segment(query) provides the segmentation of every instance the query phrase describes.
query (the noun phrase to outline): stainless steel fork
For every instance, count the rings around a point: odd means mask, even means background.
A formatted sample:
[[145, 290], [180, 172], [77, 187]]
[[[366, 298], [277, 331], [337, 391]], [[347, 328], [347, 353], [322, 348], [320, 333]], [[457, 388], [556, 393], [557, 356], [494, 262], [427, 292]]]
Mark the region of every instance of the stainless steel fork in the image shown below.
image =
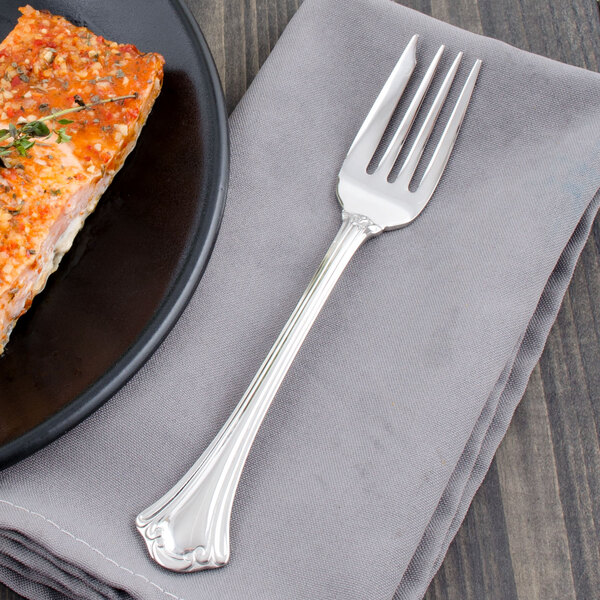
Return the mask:
[[349, 150], [338, 176], [337, 195], [343, 210], [341, 227], [326, 255], [280, 335], [236, 408], [215, 438], [193, 466], [171, 490], [137, 517], [136, 524], [153, 559], [167, 569], [184, 572], [221, 567], [229, 561], [229, 523], [235, 493], [246, 458], [262, 421], [296, 354], [338, 279], [356, 250], [368, 239], [385, 231], [408, 225], [421, 213], [430, 199], [446, 166], [468, 106], [482, 62], [477, 60], [471, 70], [428, 165], [416, 190], [410, 191], [409, 186], [458, 70], [462, 57], [460, 52], [448, 71], [397, 176], [391, 181], [390, 175], [432, 81], [444, 49], [440, 48], [425, 74], [396, 131], [379, 161], [368, 170], [397, 105], [416, 66], [416, 51], [418, 36], [414, 35], [406, 48], [366, 118]]

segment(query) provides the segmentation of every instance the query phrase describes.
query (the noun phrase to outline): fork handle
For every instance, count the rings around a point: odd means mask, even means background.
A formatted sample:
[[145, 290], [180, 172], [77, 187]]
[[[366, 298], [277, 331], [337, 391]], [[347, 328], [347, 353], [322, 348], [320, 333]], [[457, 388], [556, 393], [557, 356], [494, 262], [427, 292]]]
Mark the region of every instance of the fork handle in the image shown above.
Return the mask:
[[260, 425], [293, 360], [341, 274], [355, 252], [367, 239], [380, 233], [383, 229], [365, 216], [343, 212], [342, 224], [333, 242], [299, 302], [241, 400], [217, 435], [193, 466], [174, 487], [156, 502], [138, 515], [136, 525], [144, 539], [151, 557], [159, 564], [172, 571], [187, 572], [221, 567], [230, 560], [229, 525], [234, 497], [245, 461]]

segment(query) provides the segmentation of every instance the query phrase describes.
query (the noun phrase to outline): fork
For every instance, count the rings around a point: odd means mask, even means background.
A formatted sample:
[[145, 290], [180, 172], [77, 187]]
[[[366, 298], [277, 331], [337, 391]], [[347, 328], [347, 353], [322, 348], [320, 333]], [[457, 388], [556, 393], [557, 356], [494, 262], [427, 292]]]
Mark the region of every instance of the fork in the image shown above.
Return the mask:
[[408, 225], [422, 212], [432, 196], [447, 164], [472, 95], [481, 65], [481, 59], [475, 62], [457, 100], [436, 148], [416, 190], [408, 189], [458, 70], [463, 54], [458, 54], [447, 72], [409, 152], [395, 178], [390, 176], [432, 81], [445, 48], [441, 46], [429, 66], [395, 132], [380, 159], [374, 157], [417, 63], [416, 52], [418, 36], [414, 35], [405, 49], [353, 141], [338, 176], [337, 195], [342, 208], [342, 224], [326, 255], [292, 314], [238, 405], [214, 439], [191, 468], [169, 492], [137, 516], [136, 525], [152, 558], [163, 567], [180, 573], [222, 567], [230, 557], [229, 524], [235, 494], [244, 464], [260, 425], [294, 358], [341, 274], [355, 252], [365, 241], [383, 232]]

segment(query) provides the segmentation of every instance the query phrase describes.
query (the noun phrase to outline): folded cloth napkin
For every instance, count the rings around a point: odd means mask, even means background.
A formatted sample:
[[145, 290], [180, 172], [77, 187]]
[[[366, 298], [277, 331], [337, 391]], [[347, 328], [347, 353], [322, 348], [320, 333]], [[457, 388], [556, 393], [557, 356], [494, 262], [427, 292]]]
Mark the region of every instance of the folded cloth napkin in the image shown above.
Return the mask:
[[[231, 187], [222, 227], [211, 262], [192, 301], [171, 334], [144, 368], [101, 410], [51, 446], [0, 474], [0, 580], [31, 599], [321, 599], [414, 599], [422, 596], [486, 471], [537, 360], [597, 210], [600, 181], [600, 77], [449, 26], [386, 0], [305, 0], [231, 118]], [[182, 575], [163, 570], [151, 561], [134, 526], [134, 516], [169, 488], [207, 445], [236, 404], [292, 310], [340, 224], [340, 210], [335, 199], [336, 176], [352, 138], [412, 34], [420, 33], [418, 56], [421, 72], [442, 42], [448, 46], [448, 61], [460, 50], [466, 51], [460, 80], [477, 57], [484, 64], [458, 143], [437, 191], [424, 213], [410, 227], [372, 239], [353, 259], [300, 352], [259, 433], [242, 478], [233, 511], [231, 564], [220, 570]]]

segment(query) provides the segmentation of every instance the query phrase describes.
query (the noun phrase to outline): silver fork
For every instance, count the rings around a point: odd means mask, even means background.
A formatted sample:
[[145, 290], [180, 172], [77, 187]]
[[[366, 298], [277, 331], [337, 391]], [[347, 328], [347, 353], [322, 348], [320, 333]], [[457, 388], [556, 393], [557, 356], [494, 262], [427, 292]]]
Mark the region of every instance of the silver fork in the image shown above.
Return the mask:
[[187, 572], [220, 567], [229, 562], [229, 524], [234, 497], [245, 461], [260, 425], [295, 356], [338, 279], [355, 252], [366, 240], [383, 232], [409, 225], [427, 205], [442, 175], [454, 145], [479, 73], [481, 61], [477, 60], [471, 70], [417, 189], [410, 192], [409, 186], [459, 67], [463, 53], [458, 54], [446, 75], [396, 179], [390, 182], [390, 173], [406, 140], [433, 78], [444, 49], [440, 48], [429, 67], [387, 148], [375, 166], [367, 171], [392, 116], [416, 65], [417, 35], [408, 44], [361, 127], [349, 150], [338, 176], [337, 195], [342, 208], [342, 225], [326, 255], [280, 335], [236, 408], [215, 438], [192, 467], [169, 492], [137, 516], [136, 524], [153, 559], [168, 570]]

